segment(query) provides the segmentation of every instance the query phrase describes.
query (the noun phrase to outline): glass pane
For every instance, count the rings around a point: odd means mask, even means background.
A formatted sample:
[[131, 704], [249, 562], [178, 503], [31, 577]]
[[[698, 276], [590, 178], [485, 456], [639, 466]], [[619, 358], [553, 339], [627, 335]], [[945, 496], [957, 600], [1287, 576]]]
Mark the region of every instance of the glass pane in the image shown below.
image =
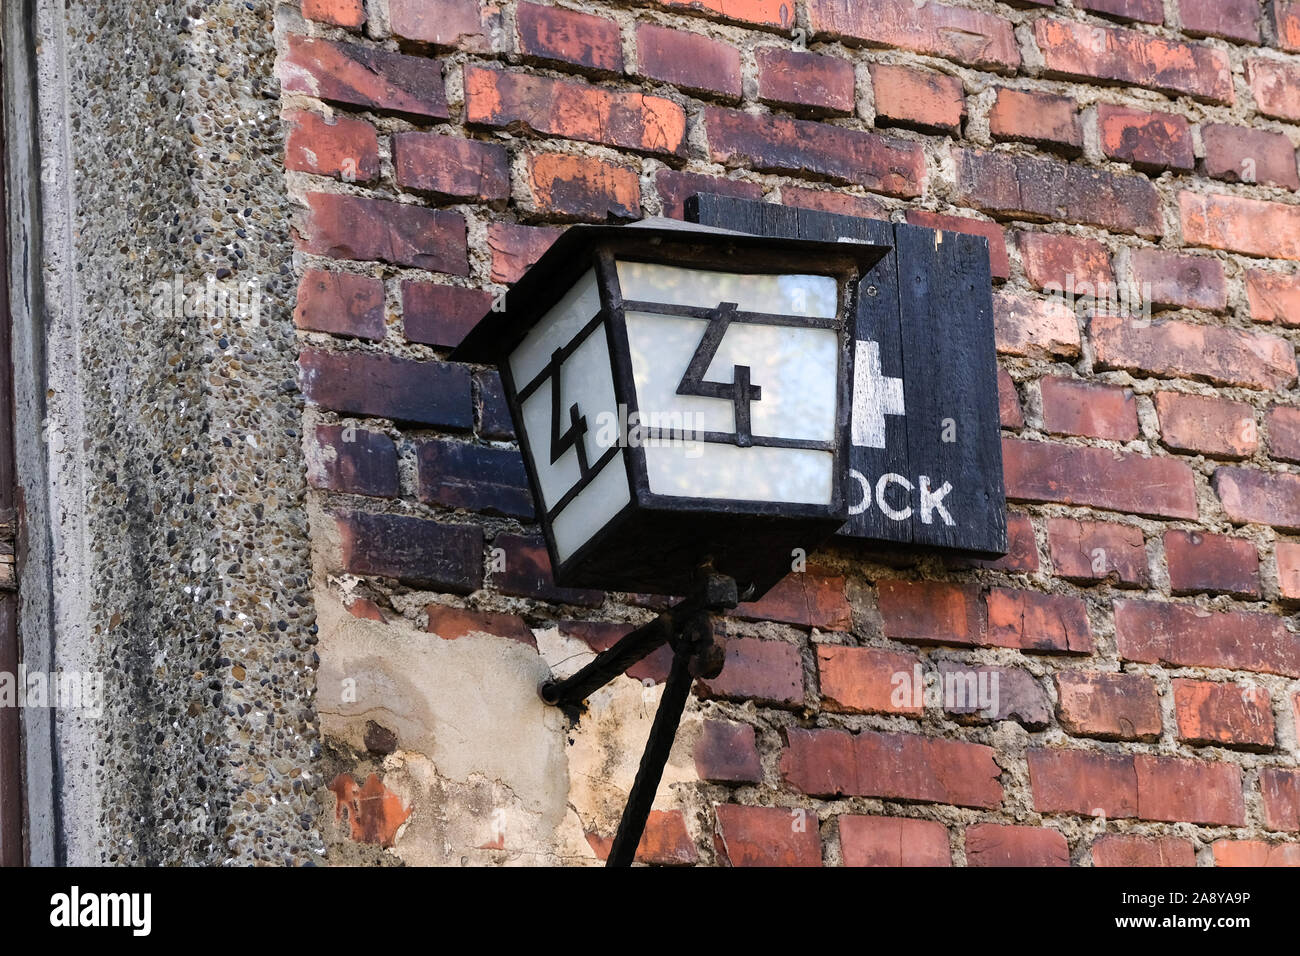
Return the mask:
[[739, 310], [827, 318], [834, 318], [837, 306], [837, 282], [834, 277], [811, 275], [758, 275], [691, 269], [660, 264], [618, 261], [617, 273], [624, 301], [648, 301], [662, 304], [715, 307], [719, 302], [735, 302]]
[[619, 451], [612, 459], [554, 520], [552, 528], [559, 560], [564, 561], [631, 501], [623, 452]]
[[646, 458], [650, 491], [661, 495], [810, 504], [829, 504], [832, 495], [834, 460], [832, 452], [756, 446], [745, 448], [728, 444], [699, 442], [662, 447], [646, 447]]
[[573, 287], [529, 332], [510, 357], [511, 372], [518, 387], [522, 388], [540, 374], [550, 361], [554, 351], [571, 341], [584, 326], [601, 311], [594, 270], [590, 270], [577, 281]]

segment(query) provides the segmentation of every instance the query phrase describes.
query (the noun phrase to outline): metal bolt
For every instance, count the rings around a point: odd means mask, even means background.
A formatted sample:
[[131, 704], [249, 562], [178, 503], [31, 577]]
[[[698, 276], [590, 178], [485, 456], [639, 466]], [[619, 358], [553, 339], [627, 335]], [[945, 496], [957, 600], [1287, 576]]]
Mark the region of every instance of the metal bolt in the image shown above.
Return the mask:
[[877, 296], [879, 292], [877, 286], [873, 285], [869, 285], [866, 290], [869, 297], [873, 297]]

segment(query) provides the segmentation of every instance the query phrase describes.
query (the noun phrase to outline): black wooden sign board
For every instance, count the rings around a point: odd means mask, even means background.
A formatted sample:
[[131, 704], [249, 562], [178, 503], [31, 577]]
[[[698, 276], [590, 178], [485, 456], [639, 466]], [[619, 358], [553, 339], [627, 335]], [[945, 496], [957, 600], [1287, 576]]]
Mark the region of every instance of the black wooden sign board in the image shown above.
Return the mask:
[[850, 520], [839, 532], [844, 537], [997, 556], [1006, 552], [1006, 525], [988, 244], [983, 237], [700, 193], [686, 201], [686, 218], [700, 224], [771, 237], [870, 242], [890, 246], [892, 251], [862, 280], [855, 324], [855, 360], [850, 487], [856, 486]]

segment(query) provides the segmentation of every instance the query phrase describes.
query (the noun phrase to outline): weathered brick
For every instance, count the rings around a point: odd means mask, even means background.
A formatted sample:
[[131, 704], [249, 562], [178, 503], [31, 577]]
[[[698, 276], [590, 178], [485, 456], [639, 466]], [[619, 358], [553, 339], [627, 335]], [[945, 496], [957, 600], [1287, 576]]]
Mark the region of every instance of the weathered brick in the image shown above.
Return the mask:
[[1010, 23], [1003, 18], [971, 9], [922, 0], [880, 0], [869, 5], [853, 0], [807, 0], [808, 16], [814, 33], [828, 37], [875, 46], [890, 46], [953, 60], [972, 66], [1014, 72], [1020, 65], [1021, 57]]
[[[1276, 560], [1278, 571], [1280, 594], [1283, 600], [1290, 602], [1300, 601], [1300, 542], [1278, 541], [1276, 545]], [[1297, 722], [1297, 732], [1300, 736], [1300, 694], [1295, 699]]]
[[848, 631], [852, 624], [852, 610], [845, 593], [845, 578], [810, 566], [806, 571], [788, 574], [757, 602], [742, 602], [731, 614], [744, 619], [773, 621], [830, 631]]
[[1094, 866], [1104, 867], [1195, 867], [1195, 850], [1191, 841], [1176, 837], [1149, 837], [1125, 834], [1103, 834], [1092, 844], [1092, 861]]
[[1300, 677], [1300, 641], [1286, 630], [1280, 617], [1268, 613], [1237, 611], [1209, 612], [1192, 605], [1135, 600], [1115, 600], [1114, 609], [1117, 650], [1122, 659], [1146, 663], [1162, 663], [1180, 667], [1215, 667], [1279, 674], [1292, 677]]
[[1253, 408], [1248, 404], [1214, 397], [1159, 391], [1154, 397], [1164, 446], [1175, 450], [1233, 459], [1251, 456], [1259, 446]]
[[1016, 239], [1026, 277], [1031, 284], [1041, 289], [1050, 288], [1057, 293], [1078, 289], [1082, 284], [1090, 287], [1095, 295], [1099, 286], [1114, 286], [1114, 281], [1110, 253], [1106, 246], [1097, 240], [1065, 234], [1037, 232], [1017, 232]]
[[1300, 52], [1300, 5], [1292, 0], [1274, 0], [1271, 6], [1277, 35], [1278, 45], [1281, 49], [1291, 52]]
[[[944, 699], [943, 709], [946, 714], [973, 720], [1015, 720], [1031, 730], [1045, 728], [1051, 720], [1051, 708], [1045, 692], [1034, 676], [1024, 668], [987, 665], [978, 666], [942, 660], [938, 665], [939, 678], [943, 681]], [[994, 699], [980, 699], [981, 688]]]
[[703, 35], [650, 23], [639, 23], [635, 32], [639, 75], [693, 92], [719, 94], [727, 99], [738, 100], [741, 95], [740, 53], [735, 46]]
[[624, 65], [619, 26], [612, 20], [572, 10], [521, 1], [516, 8], [516, 26], [519, 52], [537, 61], [568, 63], [594, 70], [622, 74]]
[[1132, 754], [1104, 753], [1090, 750], [1030, 748], [1026, 753], [1034, 809], [1041, 813], [1069, 813], [1093, 816], [1102, 814], [1110, 818], [1130, 818], [1139, 816], [1137, 786]]
[[779, 27], [786, 33], [793, 27], [795, 11], [792, 0], [653, 0], [657, 5], [676, 11], [703, 12], [725, 20], [761, 26]]
[[491, 281], [510, 285], [517, 281], [531, 265], [541, 257], [563, 230], [555, 227], [529, 226], [498, 222], [488, 224], [487, 240], [491, 256]]
[[1260, 840], [1241, 840], [1219, 839], [1212, 844], [1212, 850], [1216, 866], [1257, 867], [1288, 866], [1292, 867], [1300, 866], [1300, 843], [1283, 843], [1273, 844]]
[[336, 819], [341, 822], [346, 817], [350, 837], [353, 841], [375, 844], [385, 847], [393, 847], [399, 830], [414, 810], [398, 795], [385, 786], [379, 774], [371, 773], [363, 785], [358, 785], [351, 773], [340, 773], [330, 783], [328, 789], [334, 794]]
[[741, 180], [725, 179], [664, 168], [656, 173], [655, 182], [662, 204], [662, 215], [676, 219], [685, 219], [684, 203], [687, 198], [698, 193], [707, 193], [738, 198], [757, 200], [763, 198], [763, 189], [760, 184]]
[[1261, 687], [1177, 678], [1172, 681], [1179, 740], [1195, 744], [1216, 744], [1254, 749], [1271, 749], [1274, 744], [1274, 724], [1270, 697], [1266, 689]]
[[1195, 162], [1190, 127], [1185, 118], [1176, 114], [1143, 111], [1103, 103], [1098, 105], [1098, 123], [1103, 151], [1111, 158], [1131, 163], [1135, 168], [1157, 172], [1163, 169], [1190, 170]]
[[517, 450], [477, 445], [452, 440], [434, 439], [417, 445], [418, 497], [426, 503], [518, 518], [527, 522], [533, 519], [533, 500], [521, 454]]
[[981, 823], [967, 826], [965, 832], [967, 865], [974, 867], [1018, 867], [1069, 866], [1070, 860], [1068, 844], [1064, 835], [1054, 829], [1026, 826]]
[[1024, 427], [1024, 419], [1019, 395], [1014, 381], [1006, 370], [999, 365], [998, 375], [999, 417], [1001, 426], [1006, 428], [1019, 429]]
[[954, 232], [985, 237], [988, 241], [991, 276], [995, 279], [1008, 279], [1010, 272], [1009, 261], [1003, 229], [998, 223], [962, 216], [948, 215], [922, 210], [907, 210], [906, 222], [934, 230]]
[[995, 342], [998, 353], [1041, 358], [1063, 357], [1070, 358], [1079, 356], [1081, 348], [1081, 336], [1076, 312], [1059, 296], [1045, 298], [1000, 291], [993, 296]]
[[1040, 92], [1004, 88], [998, 90], [989, 115], [990, 133], [995, 140], [1024, 142], [1063, 152], [1067, 156], [1077, 156], [1082, 150], [1083, 136], [1077, 103], [1070, 97]]
[[583, 82], [474, 66], [465, 67], [466, 123], [493, 128], [522, 128], [539, 134], [607, 145], [642, 153], [680, 155], [685, 149], [685, 114], [681, 107], [666, 98], [641, 93], [613, 90]]
[[812, 811], [774, 807], [756, 807], [725, 804], [715, 806], [716, 819], [715, 844], [720, 862], [733, 867], [815, 867], [823, 865], [818, 819]]
[[1221, 260], [1211, 258], [1180, 255], [1159, 249], [1141, 248], [1130, 251], [1130, 265], [1132, 280], [1139, 285], [1146, 300], [1157, 306], [1196, 308], [1223, 312], [1227, 305], [1227, 285]]
[[1163, 22], [1164, 12], [1162, 0], [1076, 0], [1076, 8], [1122, 20], [1159, 24]]
[[850, 867], [880, 866], [885, 867], [947, 867], [952, 865], [947, 828], [937, 821], [890, 817], [846, 815], [838, 817], [840, 841], [844, 865]]
[[1159, 737], [1162, 727], [1159, 694], [1152, 679], [1142, 675], [1113, 672], [1085, 671], [1066, 671], [1055, 675], [1058, 700], [1057, 712], [1063, 728], [1072, 735], [1114, 740], [1154, 740]]
[[1273, 59], [1252, 57], [1246, 60], [1245, 71], [1258, 112], [1262, 115], [1292, 122], [1300, 119], [1300, 65]]
[[590, 157], [556, 153], [529, 154], [528, 161], [528, 179], [534, 203], [540, 211], [570, 218], [604, 223], [611, 219], [632, 219], [641, 217], [640, 181], [637, 171], [626, 166]]
[[705, 720], [693, 751], [693, 758], [697, 774], [701, 779], [712, 782], [737, 783], [759, 783], [763, 777], [754, 728], [749, 724], [718, 720]]
[[305, 19], [326, 23], [354, 30], [358, 29], [364, 25], [366, 18], [362, 0], [302, 0], [302, 14]]
[[348, 182], [369, 182], [379, 175], [378, 137], [374, 126], [363, 120], [338, 114], [329, 119], [314, 112], [305, 110], [293, 110], [285, 113], [284, 118], [289, 127], [286, 143], [285, 169], [336, 177]]
[[1220, 194], [1203, 194], [1184, 191], [1178, 194], [1184, 241], [1188, 244], [1239, 252], [1251, 255], [1294, 260], [1300, 259], [1300, 206], [1291, 205]]
[[417, 361], [384, 354], [352, 352], [329, 352], [310, 349], [302, 351], [300, 361], [302, 390], [307, 399], [323, 407], [346, 413], [467, 430], [473, 423], [469, 369], [465, 366], [451, 363]]
[[1265, 824], [1268, 829], [1280, 831], [1300, 831], [1300, 770], [1270, 767], [1260, 769], [1260, 787], [1264, 811]]
[[1274, 323], [1289, 326], [1300, 326], [1300, 276], [1260, 270], [1247, 269], [1246, 274], [1246, 285], [1249, 307], [1252, 321]]
[[1147, 177], [1132, 173], [1111, 171], [1018, 154], [955, 148], [953, 153], [957, 169], [956, 200], [1006, 218], [1070, 222], [1097, 225], [1116, 231], [1146, 236], [1161, 236], [1164, 228], [1158, 192]]
[[1211, 36], [1257, 44], [1260, 38], [1259, 24], [1260, 6], [1258, 0], [1179, 0], [1179, 15], [1184, 33], [1199, 36]]
[[377, 340], [385, 337], [384, 288], [383, 281], [375, 277], [312, 269], [305, 271], [299, 286], [294, 314], [294, 324], [302, 329]]
[[909, 693], [901, 703], [895, 703], [895, 675], [903, 674], [912, 682], [914, 666], [919, 665], [920, 658], [913, 654], [882, 649], [835, 645], [818, 645], [816, 652], [823, 706], [826, 710], [853, 713], [895, 713], [920, 715], [924, 710]]
[[427, 193], [438, 199], [462, 199], [487, 202], [508, 200], [510, 193], [509, 158], [506, 148], [497, 144], [421, 131], [396, 132], [392, 138], [394, 174], [398, 184], [404, 188]]
[[1034, 21], [1034, 38], [1043, 56], [1048, 76], [1081, 79], [1093, 79], [1147, 88], [1174, 94], [1186, 94], [1205, 101], [1231, 104], [1234, 100], [1231, 65], [1225, 52], [1209, 46], [1162, 39], [1152, 34], [1124, 28], [1103, 27], [1078, 21], [1044, 18]]
[[1277, 460], [1300, 463], [1300, 407], [1287, 405], [1272, 405], [1266, 415], [1266, 426], [1268, 434], [1268, 446], [1270, 456]]
[[322, 99], [380, 111], [447, 119], [450, 115], [445, 95], [441, 63], [434, 59], [398, 54], [370, 47], [291, 35], [288, 39], [288, 51], [276, 68], [283, 92], [308, 94]]
[[1195, 760], [1146, 754], [1137, 754], [1133, 757], [1137, 786], [1139, 817], [1149, 820], [1244, 826], [1245, 818], [1241, 768], [1228, 762], [1210, 763]]
[[408, 341], [443, 347], [456, 347], [468, 332], [490, 309], [493, 299], [492, 294], [483, 290], [449, 286], [417, 280], [404, 279], [400, 284], [405, 337]]
[[830, 189], [814, 189], [782, 184], [780, 188], [780, 200], [783, 205], [792, 206], [863, 218], [890, 219], [890, 210], [877, 200], [869, 196], [861, 196]]
[[1028, 515], [1012, 513], [1007, 515], [1007, 553], [998, 559], [973, 559], [951, 555], [946, 560], [952, 567], [980, 567], [992, 570], [1032, 572], [1038, 570], [1039, 562], [1033, 524]]
[[887, 64], [873, 63], [869, 68], [874, 94], [877, 126], [896, 126], [928, 131], [949, 132], [959, 136], [966, 114], [963, 82], [958, 78], [934, 72]]
[[522, 618], [516, 615], [459, 608], [442, 604], [428, 604], [426, 608], [426, 631], [446, 640], [456, 640], [472, 634], [483, 634], [505, 638], [536, 647], [535, 636]]
[[1137, 455], [1118, 455], [1109, 449], [1080, 447], [1003, 438], [1003, 458], [1007, 497], [1012, 500], [1050, 502], [1095, 507], [1134, 514], [1178, 518], [1196, 518], [1198, 513], [1193, 473], [1185, 463], [1166, 457], [1143, 458]]
[[1221, 467], [1214, 471], [1211, 483], [1229, 519], [1236, 524], [1254, 523], [1268, 525], [1290, 532], [1300, 531], [1300, 475], [1285, 473], [1266, 473], [1247, 468]]
[[1055, 434], [1076, 435], [1121, 441], [1131, 441], [1139, 436], [1136, 399], [1130, 389], [1049, 375], [1040, 379], [1043, 425], [1046, 430]]
[[390, 27], [396, 37], [444, 47], [466, 47], [478, 51], [487, 49], [485, 25], [481, 14], [479, 0], [441, 0], [436, 5], [424, 0], [389, 0], [388, 6]]
[[712, 161], [732, 165], [743, 165], [759, 171], [778, 171], [822, 176], [837, 182], [858, 185], [893, 196], [912, 197], [921, 195], [926, 175], [926, 162], [920, 145], [871, 133], [776, 115], [754, 115], [738, 110], [710, 108], [705, 111], [705, 125]]
[[1147, 587], [1150, 579], [1144, 537], [1140, 528], [1116, 523], [1052, 517], [1048, 523], [1048, 536], [1051, 559], [1057, 576], [1080, 582], [1098, 581], [1114, 575], [1119, 586]]
[[877, 584], [879, 609], [883, 623], [883, 632], [886, 637], [919, 643], [957, 644], [966, 646], [982, 643], [984, 631], [977, 587], [934, 581], [880, 580]]
[[1291, 189], [1300, 189], [1300, 178], [1297, 174], [1296, 150], [1287, 136], [1280, 133], [1222, 124], [1205, 124], [1201, 132], [1205, 153], [1203, 169], [1205, 175], [1231, 182], [1257, 183], [1275, 185]]
[[480, 437], [496, 440], [513, 440], [515, 436], [513, 425], [500, 376], [496, 371], [486, 370], [474, 374], [475, 389], [476, 421], [477, 431]]
[[779, 706], [802, 705], [804, 698], [802, 666], [799, 650], [795, 645], [783, 641], [734, 636], [727, 639], [723, 672], [716, 678], [700, 681], [697, 686], [701, 697], [750, 699]]
[[994, 645], [1040, 652], [1091, 653], [1094, 645], [1085, 602], [1081, 599], [1069, 596], [1006, 588], [992, 588], [987, 597], [987, 643]]
[[499, 556], [501, 567], [491, 569], [489, 584], [503, 594], [532, 598], [564, 604], [597, 607], [603, 603], [604, 593], [591, 590], [559, 587], [555, 584], [545, 543], [538, 537], [510, 534], [498, 534], [492, 541], [493, 564]]
[[755, 52], [758, 70], [758, 95], [762, 102], [811, 114], [851, 114], [855, 108], [855, 75], [852, 63], [838, 57], [790, 50], [780, 47], [760, 47]]
[[459, 213], [357, 196], [315, 192], [308, 194], [309, 214], [297, 236], [297, 246], [303, 252], [335, 258], [368, 261], [374, 260], [454, 275], [467, 276], [469, 269], [465, 219]]
[[1169, 573], [1171, 591], [1176, 594], [1225, 593], [1245, 597], [1259, 597], [1259, 560], [1255, 545], [1250, 540], [1196, 531], [1173, 530], [1165, 532], [1163, 541]]
[[455, 525], [399, 515], [353, 512], [335, 516], [341, 543], [342, 569], [348, 573], [395, 578], [403, 582], [440, 591], [467, 593], [481, 587], [483, 575], [482, 529], [474, 525]]
[[1089, 327], [1098, 370], [1117, 369], [1166, 377], [1202, 379], [1217, 384], [1271, 390], [1284, 388], [1296, 380], [1297, 372], [1294, 348], [1284, 339], [1268, 334], [1174, 320], [1161, 321], [1135, 320], [1120, 316], [1099, 314], [1092, 318]]
[[[684, 814], [679, 810], [664, 811], [650, 810], [634, 858], [636, 862], [652, 865], [667, 866], [691, 866], [698, 862], [698, 850], [687, 832]], [[613, 838], [587, 831], [586, 838], [599, 860], [607, 860], [613, 844]]]
[[1000, 806], [1003, 793], [993, 749], [983, 745], [918, 735], [867, 731], [854, 735], [844, 730], [787, 728], [783, 732], [786, 741], [780, 763], [783, 781], [812, 796], [872, 796], [989, 808]]
[[[562, 620], [556, 625], [561, 634], [581, 641], [597, 654], [609, 649], [633, 630], [633, 625], [620, 622]], [[626, 670], [627, 676], [644, 684], [660, 684], [666, 681], [671, 669], [673, 656], [671, 647], [664, 644]]]
[[307, 474], [309, 482], [313, 487], [354, 494], [395, 498], [399, 492], [396, 449], [393, 440], [382, 433], [340, 425], [318, 425], [314, 432], [314, 447], [307, 457]]

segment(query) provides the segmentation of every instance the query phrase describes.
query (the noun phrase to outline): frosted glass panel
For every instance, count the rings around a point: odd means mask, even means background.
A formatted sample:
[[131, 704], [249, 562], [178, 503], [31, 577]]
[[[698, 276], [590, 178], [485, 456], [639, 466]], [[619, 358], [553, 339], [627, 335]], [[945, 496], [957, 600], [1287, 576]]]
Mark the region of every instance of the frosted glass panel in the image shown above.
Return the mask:
[[675, 446], [648, 446], [645, 451], [650, 491], [660, 495], [811, 504], [830, 504], [833, 486], [834, 457], [832, 452], [768, 447], [749, 447], [712, 443], [695, 443]]
[[836, 316], [838, 283], [834, 277], [810, 275], [756, 275], [692, 269], [659, 264], [618, 261], [617, 272], [624, 301], [648, 301], [662, 304], [712, 307], [723, 301], [736, 303], [740, 311], [747, 311], [826, 318]]
[[624, 459], [624, 453], [620, 451], [588, 485], [555, 518], [552, 527], [558, 559], [564, 562], [594, 534], [603, 527], [631, 501]]
[[590, 270], [577, 281], [573, 287], [528, 333], [510, 357], [510, 369], [517, 385], [521, 389], [535, 378], [551, 360], [553, 352], [570, 342], [583, 327], [599, 313], [600, 305], [594, 270]]

